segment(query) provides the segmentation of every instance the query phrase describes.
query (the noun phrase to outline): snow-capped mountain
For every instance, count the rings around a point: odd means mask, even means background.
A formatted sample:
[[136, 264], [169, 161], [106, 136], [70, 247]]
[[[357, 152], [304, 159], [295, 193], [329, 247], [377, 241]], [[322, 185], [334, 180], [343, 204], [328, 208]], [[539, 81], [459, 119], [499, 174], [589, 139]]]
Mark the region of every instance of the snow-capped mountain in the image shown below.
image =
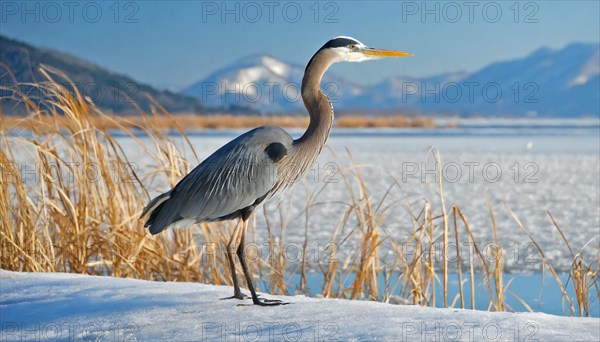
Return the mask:
[[[448, 73], [420, 79], [400, 76], [392, 76], [372, 86], [360, 86], [347, 81], [330, 73], [326, 74], [322, 84], [323, 91], [331, 98], [335, 108], [343, 110], [388, 111], [432, 113], [449, 113], [467, 115], [558, 116], [574, 117], [583, 116], [600, 116], [600, 44], [575, 43], [558, 50], [541, 48], [521, 59], [493, 63], [473, 73], [460, 72]], [[304, 112], [303, 105], [300, 95], [300, 85], [304, 70], [303, 66], [288, 63], [267, 55], [255, 55], [240, 60], [213, 73], [205, 79], [183, 90], [183, 94], [199, 98], [206, 106], [230, 110], [234, 108], [251, 108], [262, 113]]]
[[494, 63], [460, 80], [461, 90], [468, 91], [467, 85], [473, 85], [473, 99], [463, 95], [454, 104], [449, 100], [450, 95], [442, 96], [442, 100], [436, 103], [428, 101], [424, 106], [429, 110], [452, 109], [461, 113], [482, 113], [490, 115], [512, 114], [517, 115], [566, 116], [583, 116], [587, 115], [600, 116], [599, 50], [599, 44], [586, 44], [576, 43], [559, 50], [543, 48], [537, 50], [525, 58], [510, 61]]
[[[206, 106], [225, 109], [243, 107], [253, 108], [262, 113], [280, 112], [296, 112], [304, 108], [300, 94], [300, 87], [305, 67], [284, 62], [268, 55], [255, 55], [240, 60], [229, 66], [216, 71], [203, 80], [192, 85], [182, 91], [183, 94], [194, 96], [204, 102]], [[335, 102], [340, 97], [352, 97], [361, 95], [362, 88], [349, 82], [331, 75], [325, 75], [322, 84], [324, 92]]]

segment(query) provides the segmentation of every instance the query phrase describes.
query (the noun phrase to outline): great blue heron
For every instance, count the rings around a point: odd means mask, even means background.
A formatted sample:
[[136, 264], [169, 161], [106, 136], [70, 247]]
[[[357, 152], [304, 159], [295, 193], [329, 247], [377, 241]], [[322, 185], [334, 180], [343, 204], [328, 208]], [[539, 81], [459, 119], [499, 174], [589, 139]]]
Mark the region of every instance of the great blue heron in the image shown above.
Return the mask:
[[216, 151], [188, 174], [172, 189], [151, 200], [143, 211], [142, 216], [150, 215], [145, 225], [154, 236], [176, 222], [184, 220], [195, 223], [239, 219], [228, 243], [226, 251], [234, 285], [234, 294], [231, 298], [242, 299], [247, 298], [240, 290], [236, 274], [233, 253], [236, 250], [254, 304], [265, 306], [285, 304], [278, 300], [261, 299], [257, 296], [252, 279], [246, 264], [244, 248], [247, 228], [247, 221], [257, 206], [293, 184], [302, 177], [318, 156], [328, 138], [334, 116], [333, 108], [328, 98], [320, 89], [320, 82], [327, 69], [335, 62], [356, 62], [387, 57], [399, 57], [412, 55], [404, 52], [369, 48], [354, 38], [346, 37], [337, 37], [330, 40], [315, 53], [306, 67], [301, 87], [301, 95], [311, 120], [306, 131], [300, 138], [295, 140], [282, 128], [275, 126], [258, 127], [236, 138]]

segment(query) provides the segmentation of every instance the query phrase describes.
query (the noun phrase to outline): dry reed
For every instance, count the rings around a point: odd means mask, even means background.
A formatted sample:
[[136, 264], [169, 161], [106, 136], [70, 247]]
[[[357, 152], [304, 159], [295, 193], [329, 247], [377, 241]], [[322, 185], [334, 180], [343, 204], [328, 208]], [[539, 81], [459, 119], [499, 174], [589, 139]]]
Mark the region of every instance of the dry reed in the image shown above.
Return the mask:
[[[187, 129], [237, 129], [252, 128], [264, 125], [275, 125], [287, 128], [302, 128], [308, 126], [308, 118], [303, 116], [273, 115], [234, 115], [228, 114], [212, 115], [181, 114], [175, 115], [176, 120], [166, 115], [156, 116], [122, 116], [106, 114], [102, 115], [92, 115], [87, 118], [91, 126], [101, 130], [116, 129], [142, 129], [148, 125], [159, 127], [163, 130], [176, 129], [181, 126]], [[335, 126], [341, 128], [435, 128], [436, 124], [433, 119], [425, 117], [415, 117], [403, 115], [375, 116], [352, 116], [339, 116], [335, 122]], [[16, 129], [14, 128], [27, 129], [31, 126], [28, 120], [21, 117], [11, 116], [4, 116], [4, 124], [7, 128]], [[37, 117], [38, 123], [44, 127], [53, 126], [53, 117], [48, 115]]]

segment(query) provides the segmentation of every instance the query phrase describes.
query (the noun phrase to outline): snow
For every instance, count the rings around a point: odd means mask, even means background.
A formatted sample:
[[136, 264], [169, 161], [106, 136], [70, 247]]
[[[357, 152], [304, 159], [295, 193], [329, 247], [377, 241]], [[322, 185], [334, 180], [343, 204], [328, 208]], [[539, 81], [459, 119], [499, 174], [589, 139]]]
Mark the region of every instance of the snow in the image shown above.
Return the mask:
[[569, 86], [573, 86], [585, 84], [593, 78], [598, 76], [600, 73], [600, 51], [596, 51], [593, 56], [583, 66], [579, 74], [570, 82]]
[[563, 317], [537, 313], [500, 313], [454, 309], [438, 309], [360, 301], [309, 298], [302, 296], [289, 297], [265, 295], [270, 298], [278, 298], [291, 304], [283, 306], [273, 307], [237, 306], [241, 301], [217, 299], [231, 295], [231, 287], [189, 283], [155, 282], [139, 280], [56, 273], [19, 273], [0, 270], [0, 341], [30, 340], [53, 341], [88, 340], [225, 340], [230, 341], [323, 340], [466, 340], [490, 341], [507, 340], [539, 340], [546, 341], [569, 340], [600, 341], [600, 319]]
[[[304, 107], [300, 95], [300, 88], [305, 66], [288, 63], [268, 55], [254, 55], [242, 59], [226, 67], [216, 71], [203, 80], [198, 82], [183, 90], [183, 93], [201, 99], [207, 106], [219, 108], [230, 105], [246, 105], [265, 113], [298, 112], [304, 112]], [[361, 87], [330, 74], [326, 74], [322, 83], [325, 93], [331, 97], [334, 102], [346, 93], [356, 96], [362, 93]]]

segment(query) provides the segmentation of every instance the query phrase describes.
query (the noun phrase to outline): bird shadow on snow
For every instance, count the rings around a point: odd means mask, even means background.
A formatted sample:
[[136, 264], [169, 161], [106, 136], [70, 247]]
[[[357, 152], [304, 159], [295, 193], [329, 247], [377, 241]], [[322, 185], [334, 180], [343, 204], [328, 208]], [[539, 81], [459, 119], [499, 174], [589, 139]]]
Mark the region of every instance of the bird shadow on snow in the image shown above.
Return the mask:
[[[0, 300], [0, 306], [3, 312], [3, 321], [17, 321], [24, 319], [30, 322], [42, 322], [80, 320], [87, 316], [99, 316], [112, 317], [116, 313], [127, 315], [154, 309], [179, 306], [186, 303], [190, 303], [190, 298], [197, 296], [193, 304], [202, 304], [202, 297], [201, 292], [178, 292], [178, 296], [170, 296], [161, 298], [160, 294], [153, 291], [140, 293], [138, 284], [113, 286], [104, 286], [102, 282], [90, 285], [89, 279], [70, 279], [69, 281], [59, 280], [47, 280], [42, 287], [30, 284], [11, 285], [10, 292], [19, 294], [17, 298], [11, 298], [10, 293], [2, 292], [3, 300]], [[73, 287], [80, 287], [75, 291]], [[51, 311], [47, 308], [51, 306]]]

